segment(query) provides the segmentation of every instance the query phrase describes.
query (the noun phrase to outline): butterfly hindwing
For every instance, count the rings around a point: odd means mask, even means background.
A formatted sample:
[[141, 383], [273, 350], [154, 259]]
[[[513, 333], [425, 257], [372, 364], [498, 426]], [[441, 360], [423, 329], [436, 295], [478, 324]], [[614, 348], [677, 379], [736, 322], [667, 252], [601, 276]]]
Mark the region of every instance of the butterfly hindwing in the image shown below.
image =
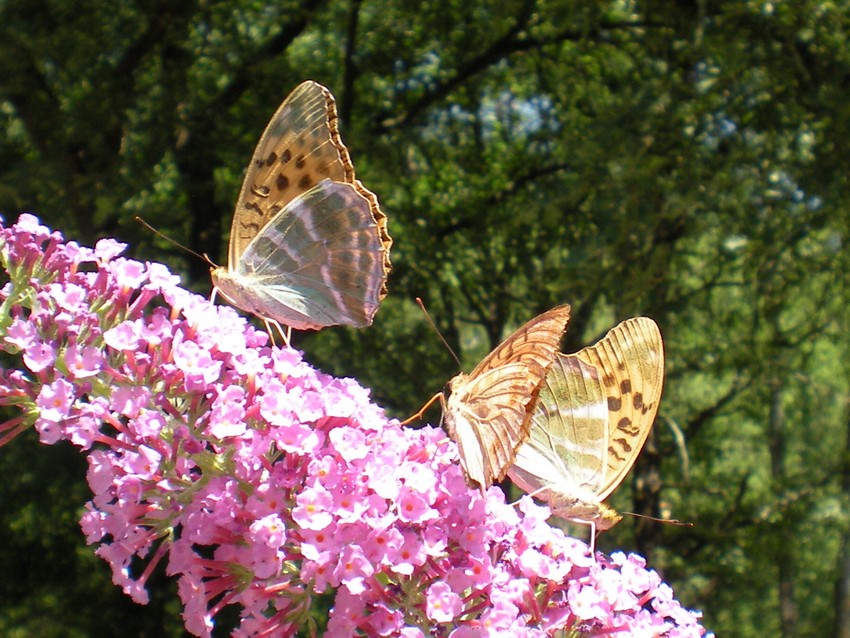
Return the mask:
[[[380, 303], [380, 285], [383, 275], [379, 237], [375, 230], [375, 222], [368, 213], [368, 202], [349, 184], [325, 180], [295, 200], [248, 245], [239, 262], [238, 273], [241, 281], [251, 282], [252, 295], [238, 304], [251, 312], [277, 315], [290, 314], [290, 326], [314, 323], [329, 325], [339, 316], [347, 316], [350, 324], [360, 328], [369, 324]], [[334, 289], [326, 290], [326, 281], [335, 281]], [[247, 306], [256, 298], [256, 308]]]
[[533, 413], [531, 435], [525, 445], [521, 446], [511, 472], [511, 478], [527, 492], [534, 493], [551, 484], [557, 484], [562, 487], [569, 486], [573, 492], [591, 494], [598, 490], [604, 480], [606, 469], [605, 447], [607, 443], [608, 409], [601, 381], [596, 368], [583, 362], [575, 355], [559, 354], [543, 384]]

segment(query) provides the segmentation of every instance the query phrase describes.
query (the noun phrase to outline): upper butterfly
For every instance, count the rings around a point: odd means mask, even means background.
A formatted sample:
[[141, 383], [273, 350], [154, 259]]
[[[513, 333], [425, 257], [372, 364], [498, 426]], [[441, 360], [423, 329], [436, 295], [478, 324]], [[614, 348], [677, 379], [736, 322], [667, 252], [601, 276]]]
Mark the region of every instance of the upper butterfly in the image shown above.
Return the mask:
[[376, 196], [356, 180], [353, 165], [338, 132], [336, 107], [332, 94], [320, 84], [308, 80], [297, 87], [281, 104], [261, 137], [252, 157], [238, 199], [230, 234], [228, 266], [211, 269], [212, 285], [232, 304], [269, 322], [299, 330], [314, 329], [341, 324], [363, 327], [370, 324], [386, 291], [386, 280], [390, 269], [389, 252], [392, 241]]
[[664, 356], [661, 335], [655, 322], [645, 316], [624, 321], [610, 331], [596, 344], [571, 355], [560, 354], [542, 386], [532, 420], [531, 436], [519, 450], [509, 474], [512, 480], [528, 493], [548, 502], [554, 513], [569, 521], [587, 524], [600, 531], [608, 529], [621, 520], [621, 516], [603, 502], [624, 479], [641, 451], [655, 418], [663, 386]]
[[483, 491], [495, 481], [502, 480], [513, 463], [518, 448], [530, 435], [532, 410], [541, 385], [558, 352], [560, 342], [569, 321], [570, 306], [562, 305], [543, 313], [522, 326], [489, 354], [469, 375], [459, 374], [448, 382], [449, 397], [439, 394], [443, 409], [443, 420], [450, 436], [456, 441], [462, 465], [468, 478], [478, 484]]

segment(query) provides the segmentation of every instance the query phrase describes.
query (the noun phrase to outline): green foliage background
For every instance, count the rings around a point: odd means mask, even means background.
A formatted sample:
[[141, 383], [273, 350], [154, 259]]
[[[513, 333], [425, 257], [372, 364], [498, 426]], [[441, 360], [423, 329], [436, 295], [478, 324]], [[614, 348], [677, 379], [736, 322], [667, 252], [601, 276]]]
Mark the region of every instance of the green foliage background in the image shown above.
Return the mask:
[[[848, 162], [850, 143], [850, 5], [846, 2], [590, 2], [547, 0], [385, 2], [380, 0], [233, 1], [7, 0], [0, 4], [0, 204], [7, 220], [28, 209], [69, 238], [88, 243], [107, 235], [128, 242], [135, 258], [165, 261], [200, 293], [210, 290], [206, 265], [152, 236], [132, 220], [137, 214], [194, 250], [224, 259], [230, 215], [252, 149], [277, 104], [303, 79], [316, 79], [334, 91], [358, 175], [381, 199], [395, 241], [389, 297], [369, 330], [334, 329], [296, 336], [308, 359], [329, 372], [358, 378], [394, 416], [409, 415], [458, 371], [412, 302], [419, 295], [468, 369], [514, 327], [559, 302], [574, 306], [566, 350], [577, 350], [629, 315], [648, 314], [660, 323], [668, 354], [667, 382], [658, 422], [638, 465], [612, 502], [621, 509], [695, 522], [687, 529], [628, 519], [599, 540], [602, 550], [639, 550], [718, 635], [850, 636], [850, 532], [848, 528], [850, 336], [848, 332]], [[173, 584], [163, 577], [152, 582], [153, 604], [137, 608], [111, 584], [107, 567], [85, 547], [76, 520], [87, 497], [84, 460], [73, 450], [38, 446], [32, 437], [3, 448], [0, 458], [0, 634], [7, 636], [177, 636], [182, 630]]]

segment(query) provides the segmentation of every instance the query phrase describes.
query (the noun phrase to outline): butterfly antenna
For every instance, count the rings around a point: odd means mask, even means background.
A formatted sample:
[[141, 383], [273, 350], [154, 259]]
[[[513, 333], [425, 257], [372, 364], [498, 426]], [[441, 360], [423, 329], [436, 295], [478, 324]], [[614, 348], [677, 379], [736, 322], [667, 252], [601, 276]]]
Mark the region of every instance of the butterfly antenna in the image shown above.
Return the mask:
[[[462, 367], [458, 357], [441, 334], [427, 311], [421, 298], [417, 297], [415, 299], [422, 310], [428, 322], [447, 349], [457, 364], [459, 369]], [[429, 399], [420, 409], [420, 410], [403, 421], [399, 424], [404, 425], [423, 418], [424, 414], [431, 405], [444, 397], [443, 393], [439, 392]]]
[[180, 243], [159, 231], [144, 220], [140, 216], [135, 216], [135, 220], [144, 226], [156, 235], [189, 253], [201, 259], [213, 267], [218, 266], [205, 254], [202, 255]]
[[694, 527], [694, 522], [685, 522], [675, 519], [671, 519], [659, 518], [631, 512], [620, 512], [623, 514], [656, 522], [678, 526], [689, 527]]
[[421, 298], [417, 297], [415, 299], [425, 315], [427, 320], [437, 335], [449, 352], [457, 364], [459, 369], [463, 369], [461, 363], [458, 357], [438, 329], [427, 311]]

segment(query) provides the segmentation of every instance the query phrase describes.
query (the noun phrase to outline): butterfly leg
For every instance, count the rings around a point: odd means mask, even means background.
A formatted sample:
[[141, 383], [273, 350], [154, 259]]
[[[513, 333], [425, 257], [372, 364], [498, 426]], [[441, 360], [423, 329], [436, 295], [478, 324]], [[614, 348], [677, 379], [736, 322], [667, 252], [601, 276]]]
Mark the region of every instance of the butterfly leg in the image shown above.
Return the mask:
[[268, 335], [272, 346], [276, 346], [274, 335], [273, 324], [277, 323], [271, 320], [263, 319], [266, 329]]
[[270, 338], [272, 345], [275, 346], [274, 332], [273, 327], [276, 328], [282, 339], [285, 346], [290, 348], [291, 331], [291, 327], [288, 326], [285, 332], [279, 322], [271, 319], [263, 318], [263, 320]]
[[422, 419], [424, 414], [431, 405], [442, 397], [442, 393], [437, 393], [426, 402], [419, 411], [401, 422], [401, 425], [405, 425], [413, 421]]
[[592, 521], [589, 522], [590, 528], [590, 554], [596, 561], [595, 548], [595, 543], [597, 535], [596, 524]]
[[[527, 492], [527, 496], [532, 497], [538, 497], [539, 499], [539, 494], [546, 491], [548, 488], [545, 484], [539, 488], [531, 492]], [[511, 504], [512, 507], [517, 507], [519, 503], [522, 499], [522, 495], [521, 497]], [[546, 499], [540, 499], [545, 500]]]

